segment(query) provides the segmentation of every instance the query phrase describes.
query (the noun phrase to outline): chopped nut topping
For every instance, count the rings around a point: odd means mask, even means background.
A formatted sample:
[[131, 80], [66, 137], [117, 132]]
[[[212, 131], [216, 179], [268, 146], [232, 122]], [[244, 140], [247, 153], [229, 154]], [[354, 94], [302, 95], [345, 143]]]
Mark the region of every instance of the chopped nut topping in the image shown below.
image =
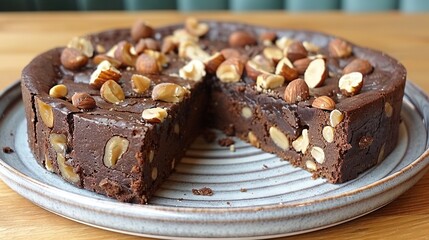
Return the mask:
[[259, 141], [256, 136], [252, 131], [249, 131], [248, 136], [248, 140], [250, 144], [258, 148], [260, 147], [260, 145]]
[[264, 57], [273, 61], [273, 62], [277, 62], [281, 60], [283, 58], [283, 54], [282, 50], [277, 47], [273, 46], [271, 46], [263, 49], [263, 53]]
[[186, 19], [185, 24], [185, 29], [191, 34], [195, 36], [200, 37], [206, 34], [209, 30], [209, 25], [206, 23], [201, 23], [195, 18], [190, 17]]
[[326, 96], [322, 96], [315, 98], [312, 104], [313, 107], [325, 110], [333, 110], [335, 107], [335, 102], [330, 97]]
[[315, 88], [321, 86], [324, 82], [328, 75], [328, 73], [327, 69], [325, 65], [325, 61], [322, 59], [316, 59], [312, 61], [311, 61], [308, 66], [304, 74], [304, 79], [309, 87], [310, 88]]
[[94, 50], [94, 48], [90, 40], [87, 39], [82, 37], [73, 37], [67, 45], [68, 48], [73, 48], [78, 50], [84, 55], [89, 58], [93, 56]]
[[364, 75], [368, 74], [369, 73], [373, 70], [373, 66], [366, 60], [358, 58], [356, 58], [344, 67], [343, 72], [345, 74], [353, 72], [359, 72]]
[[50, 90], [49, 93], [49, 94], [51, 97], [58, 98], [63, 98], [67, 95], [68, 91], [68, 90], [66, 86], [62, 84], [61, 84], [53, 86]]
[[331, 56], [341, 58], [350, 56], [352, 53], [352, 46], [343, 40], [337, 38], [332, 40], [331, 40], [328, 47], [329, 47], [329, 52]]
[[121, 77], [122, 75], [119, 70], [114, 67], [109, 61], [105, 60], [106, 61], [103, 61], [98, 65], [96, 70], [91, 74], [90, 79], [90, 85], [100, 88], [106, 81], [111, 80], [118, 81]]
[[145, 22], [143, 20], [139, 20], [135, 22], [131, 29], [131, 36], [132, 38], [136, 43], [139, 39], [144, 38], [149, 38], [154, 36], [155, 32], [155, 30]]
[[304, 80], [299, 78], [299, 79], [294, 80], [287, 85], [284, 92], [284, 100], [288, 103], [294, 103], [306, 100], [310, 97], [309, 90], [308, 86]]
[[340, 89], [345, 96], [352, 96], [358, 94], [361, 89], [363, 85], [363, 77], [362, 73], [358, 72], [352, 72], [344, 75], [340, 78], [338, 83]]
[[286, 49], [285, 47], [285, 55], [289, 60], [293, 62], [299, 59], [301, 59], [307, 57], [308, 53], [306, 49], [301, 42], [297, 41], [292, 42]]
[[307, 41], [303, 41], [302, 44], [308, 52], [317, 53], [319, 50], [320, 49], [319, 46], [316, 45], [312, 43]]
[[294, 42], [293, 40], [287, 37], [282, 37], [276, 40], [276, 46], [280, 48], [281, 49], [285, 49]]
[[139, 73], [146, 74], [157, 74], [161, 71], [160, 64], [155, 57], [145, 53], [142, 54], [138, 56], [136, 63], [136, 69]]
[[184, 79], [188, 80], [197, 81], [201, 81], [204, 76], [206, 75], [204, 63], [199, 60], [194, 59], [194, 60], [191, 61], [179, 70], [179, 76]]
[[142, 113], [142, 117], [146, 122], [151, 123], [159, 123], [163, 122], [168, 115], [167, 111], [165, 109], [158, 107], [154, 107], [156, 108], [145, 109]]
[[137, 57], [133, 52], [133, 47], [130, 42], [124, 41], [122, 41], [117, 44], [117, 47], [114, 52], [114, 57], [124, 65], [129, 66], [135, 66]]
[[162, 69], [164, 65], [168, 64], [169, 60], [169, 58], [164, 54], [160, 52], [153, 50], [148, 49], [144, 51], [144, 53], [155, 58], [157, 64], [159, 69], [161, 70]]
[[257, 43], [256, 39], [253, 35], [248, 32], [244, 31], [235, 31], [237, 32], [233, 32], [229, 37], [229, 45], [232, 47], [244, 47], [247, 45], [253, 45]]
[[210, 56], [210, 55], [201, 48], [196, 42], [192, 41], [183, 41], [179, 43], [179, 49], [178, 51], [179, 57], [183, 58], [196, 59], [203, 61], [207, 60]]
[[76, 107], [80, 109], [86, 109], [84, 110], [92, 109], [96, 107], [96, 103], [93, 97], [87, 93], [81, 92], [76, 92], [72, 97], [72, 104]]
[[262, 74], [257, 77], [257, 79], [256, 83], [257, 87], [264, 89], [273, 89], [282, 86], [284, 82], [284, 77], [280, 75], [271, 74], [267, 73], [269, 74]]
[[189, 94], [189, 91], [185, 88], [177, 84], [171, 83], [160, 83], [153, 88], [152, 95], [152, 99], [155, 100], [159, 100], [167, 102], [181, 102], [184, 98], [185, 96]]
[[60, 59], [62, 65], [66, 68], [70, 70], [75, 70], [79, 69], [84, 66], [88, 63], [88, 57], [83, 54], [78, 50], [73, 48], [66, 48], [62, 51]]
[[229, 83], [234, 82], [238, 82], [241, 78], [243, 71], [244, 66], [240, 59], [236, 58], [231, 58], [226, 60], [217, 68], [216, 75], [221, 82]]
[[103, 99], [108, 102], [111, 103], [117, 104], [123, 101], [125, 98], [124, 92], [119, 84], [112, 80], [109, 80], [103, 84], [100, 90], [100, 94]]
[[283, 58], [277, 65], [275, 70], [275, 74], [280, 75], [284, 77], [286, 81], [291, 81], [297, 79], [299, 75], [297, 70], [290, 66], [292, 65], [288, 59], [287, 58]]
[[223, 61], [225, 61], [225, 58], [222, 53], [218, 52], [215, 53], [204, 61], [205, 68], [207, 71], [208, 72], [213, 74], [216, 73], [217, 68], [218, 68]]
[[257, 55], [254, 57], [246, 63], [245, 67], [247, 76], [255, 80], [256, 80], [259, 75], [266, 73], [273, 73], [274, 71], [274, 65], [273, 61], [261, 55]]
[[140, 94], [143, 93], [148, 90], [151, 84], [151, 80], [147, 77], [142, 75], [137, 74], [133, 74], [131, 77], [131, 82], [133, 91]]

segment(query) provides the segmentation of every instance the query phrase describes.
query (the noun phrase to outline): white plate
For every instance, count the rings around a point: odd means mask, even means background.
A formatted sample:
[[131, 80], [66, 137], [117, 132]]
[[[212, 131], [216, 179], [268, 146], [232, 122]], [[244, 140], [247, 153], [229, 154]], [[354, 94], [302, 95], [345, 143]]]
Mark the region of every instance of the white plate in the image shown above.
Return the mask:
[[[207, 144], [201, 140], [197, 140], [177, 168], [176, 172], [172, 174], [148, 205], [120, 203], [88, 191], [76, 188], [37, 165], [30, 151], [27, 143], [26, 126], [19, 82], [6, 89], [0, 97], [0, 147], [10, 146], [16, 152], [12, 154], [0, 153], [0, 176], [6, 184], [23, 196], [38, 205], [52, 212], [85, 224], [114, 231], [136, 235], [163, 238], [265, 238], [292, 235], [328, 227], [356, 218], [375, 210], [389, 203], [412, 186], [424, 175], [428, 161], [428, 115], [429, 103], [427, 97], [411, 83], [407, 84], [402, 113], [403, 122], [401, 126], [399, 142], [393, 153], [379, 165], [371, 169], [352, 181], [336, 185], [330, 184], [321, 179], [313, 180], [309, 173], [294, 167], [274, 156], [260, 151], [237, 139], [235, 152], [215, 144]], [[214, 192], [214, 196], [197, 196], [192, 194], [192, 188], [210, 187]]]

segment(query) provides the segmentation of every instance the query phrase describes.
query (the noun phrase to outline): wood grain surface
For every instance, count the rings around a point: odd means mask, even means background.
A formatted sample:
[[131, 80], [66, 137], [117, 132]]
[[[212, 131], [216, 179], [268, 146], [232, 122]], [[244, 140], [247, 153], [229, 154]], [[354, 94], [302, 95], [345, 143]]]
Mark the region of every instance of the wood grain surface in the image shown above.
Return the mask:
[[[429, 14], [410, 15], [394, 12], [365, 14], [319, 13], [294, 14], [283, 12], [265, 12], [232, 14], [226, 12], [206, 13], [192, 13], [198, 18], [228, 21], [238, 21], [265, 26], [285, 28], [316, 30], [343, 37], [357, 44], [381, 50], [398, 59], [406, 66], [410, 80], [429, 94]], [[0, 91], [19, 78], [21, 69], [36, 55], [55, 46], [63, 46], [74, 36], [114, 28], [128, 27], [140, 17], [156, 27], [183, 21], [188, 15], [175, 12], [101, 12], [97, 13], [0, 13]], [[429, 239], [429, 174], [426, 174], [413, 188], [385, 207], [365, 216], [341, 225], [323, 230], [292, 237], [292, 239]], [[0, 239], [115, 239], [120, 240], [137, 238], [91, 227], [63, 218], [38, 207], [11, 190], [0, 179]]]

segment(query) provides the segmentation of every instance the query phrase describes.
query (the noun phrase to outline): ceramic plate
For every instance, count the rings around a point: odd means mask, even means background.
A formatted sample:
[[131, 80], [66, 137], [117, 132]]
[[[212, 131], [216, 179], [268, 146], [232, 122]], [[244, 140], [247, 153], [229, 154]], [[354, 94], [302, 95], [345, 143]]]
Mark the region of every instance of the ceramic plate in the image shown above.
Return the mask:
[[[41, 207], [60, 215], [82, 223], [114, 231], [136, 235], [163, 238], [253, 238], [257, 239], [297, 234], [328, 227], [348, 221], [373, 211], [389, 203], [415, 184], [424, 175], [428, 161], [428, 125], [429, 103], [427, 97], [411, 83], [407, 84], [402, 113], [403, 121], [401, 125], [398, 145], [385, 161], [361, 175], [356, 179], [343, 184], [330, 184], [321, 179], [313, 180], [308, 172], [295, 168], [273, 155], [265, 153], [237, 139], [234, 152], [229, 149], [197, 139], [176, 169], [148, 205], [141, 205], [121, 203], [75, 187], [37, 165], [27, 145], [26, 125], [19, 84], [16, 83], [3, 92], [0, 98], [0, 147], [8, 146], [15, 150], [13, 154], [0, 153], [0, 176], [6, 184], [23, 196]], [[211, 196], [200, 196], [192, 194], [192, 189], [197, 189], [208, 186], [215, 194]]]

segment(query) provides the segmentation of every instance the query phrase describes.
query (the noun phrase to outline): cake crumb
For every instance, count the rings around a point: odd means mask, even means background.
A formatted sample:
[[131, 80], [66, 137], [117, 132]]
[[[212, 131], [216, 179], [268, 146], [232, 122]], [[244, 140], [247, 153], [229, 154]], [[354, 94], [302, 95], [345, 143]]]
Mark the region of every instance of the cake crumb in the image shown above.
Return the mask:
[[228, 136], [234, 136], [235, 134], [235, 128], [234, 124], [230, 124], [224, 129], [224, 133]]
[[215, 141], [216, 137], [216, 133], [214, 131], [206, 129], [203, 133], [203, 137], [206, 142], [209, 143], [213, 143]]
[[210, 196], [212, 196], [214, 194], [211, 188], [203, 187], [204, 188], [196, 189], [192, 189], [192, 193], [195, 195]]
[[269, 167], [267, 165], [263, 164], [263, 169], [268, 169]]
[[15, 151], [11, 148], [7, 146], [5, 147], [3, 147], [3, 152], [7, 154], [15, 153], [13, 152]]
[[230, 150], [231, 152], [235, 152], [236, 148], [235, 150], [235, 144], [231, 144], [233, 145], [230, 145]]
[[218, 139], [218, 144], [221, 146], [228, 147], [234, 144], [235, 142], [234, 140], [228, 137], [227, 138], [223, 138], [219, 140]]
[[247, 189], [246, 188], [242, 188], [241, 187], [240, 192], [247, 192]]

